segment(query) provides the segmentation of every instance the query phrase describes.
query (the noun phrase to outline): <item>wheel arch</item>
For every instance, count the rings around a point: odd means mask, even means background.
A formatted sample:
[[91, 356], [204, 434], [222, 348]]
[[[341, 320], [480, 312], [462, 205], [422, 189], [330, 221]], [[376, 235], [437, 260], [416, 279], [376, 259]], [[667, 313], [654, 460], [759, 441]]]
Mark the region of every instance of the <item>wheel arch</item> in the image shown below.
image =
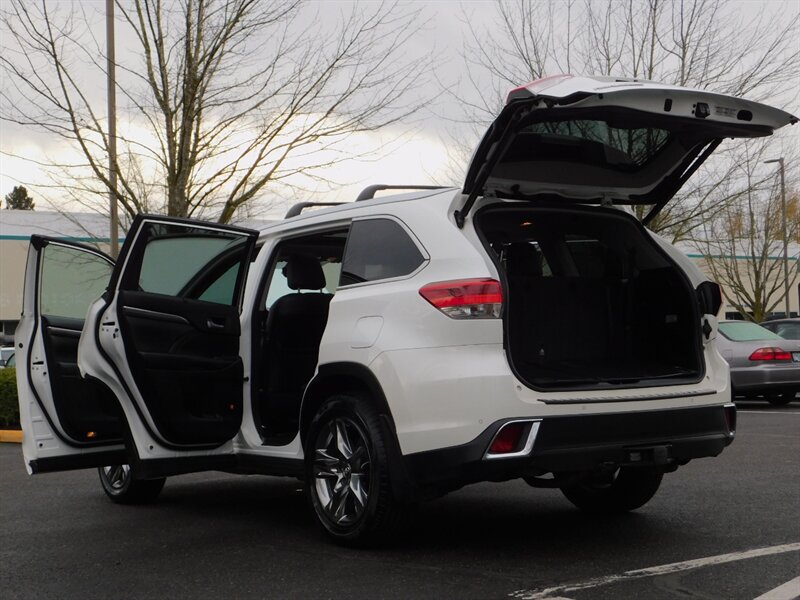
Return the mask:
[[370, 402], [380, 415], [390, 457], [390, 479], [393, 493], [396, 498], [406, 501], [416, 501], [416, 491], [407, 472], [397, 436], [395, 424], [387, 399], [377, 378], [371, 370], [363, 364], [347, 362], [320, 364], [317, 374], [308, 386], [304, 395], [301, 408], [299, 426], [301, 441], [304, 447], [309, 425], [322, 404], [333, 395], [350, 393], [360, 395], [365, 401]]
[[308, 385], [303, 398], [300, 417], [300, 432], [303, 443], [310, 423], [319, 408], [326, 399], [335, 394], [346, 393], [361, 393], [366, 401], [371, 402], [378, 411], [385, 419], [390, 428], [392, 435], [396, 439], [396, 429], [389, 405], [382, 388], [376, 377], [368, 367], [362, 364], [347, 362], [320, 364], [317, 374]]

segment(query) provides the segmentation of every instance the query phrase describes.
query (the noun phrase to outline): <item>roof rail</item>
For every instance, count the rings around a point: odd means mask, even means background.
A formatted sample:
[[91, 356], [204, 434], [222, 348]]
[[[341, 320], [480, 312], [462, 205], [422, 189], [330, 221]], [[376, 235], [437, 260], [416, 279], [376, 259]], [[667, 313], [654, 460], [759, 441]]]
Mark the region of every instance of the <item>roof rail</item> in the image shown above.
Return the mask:
[[376, 192], [386, 190], [392, 190], [396, 189], [401, 190], [427, 190], [444, 189], [448, 186], [415, 185], [393, 185], [377, 184], [366, 187], [360, 192], [355, 201], [360, 201], [373, 199]]
[[306, 208], [317, 206], [337, 206], [343, 204], [342, 202], [302, 202], [294, 205], [288, 210], [284, 217], [286, 219], [294, 217], [300, 215], [302, 211]]

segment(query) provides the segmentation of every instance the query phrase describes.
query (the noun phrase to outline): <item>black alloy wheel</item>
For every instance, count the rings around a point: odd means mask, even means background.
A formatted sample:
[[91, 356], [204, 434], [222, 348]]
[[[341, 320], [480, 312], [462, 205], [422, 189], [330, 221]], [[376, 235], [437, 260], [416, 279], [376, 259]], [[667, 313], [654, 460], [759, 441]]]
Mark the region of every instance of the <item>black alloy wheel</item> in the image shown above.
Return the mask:
[[131, 466], [126, 464], [99, 467], [98, 471], [102, 487], [107, 496], [115, 503], [126, 504], [144, 504], [152, 502], [158, 497], [165, 483], [166, 478], [162, 478], [145, 480], [136, 478]]
[[339, 543], [364, 545], [385, 541], [391, 537], [405, 512], [405, 507], [393, 496], [390, 481], [389, 455], [387, 451], [387, 434], [377, 411], [366, 399], [348, 395], [338, 395], [332, 397], [322, 405], [309, 426], [305, 448], [308, 499], [317, 520], [329, 536]]

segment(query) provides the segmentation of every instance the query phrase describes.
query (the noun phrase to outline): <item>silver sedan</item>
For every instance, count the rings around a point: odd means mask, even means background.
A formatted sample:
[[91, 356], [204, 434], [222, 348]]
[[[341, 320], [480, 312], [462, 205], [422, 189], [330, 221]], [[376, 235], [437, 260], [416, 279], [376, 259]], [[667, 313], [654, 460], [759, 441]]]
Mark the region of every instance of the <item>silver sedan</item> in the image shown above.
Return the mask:
[[731, 367], [731, 377], [733, 390], [735, 395], [748, 397], [763, 396], [772, 404], [781, 405], [791, 402], [800, 388], [800, 342], [786, 339], [752, 322], [740, 321], [724, 321], [719, 324], [720, 336], [716, 339], [719, 351]]
[[779, 335], [784, 338], [794, 340], [800, 340], [800, 318], [790, 318], [786, 319], [780, 319], [764, 322], [760, 325], [765, 328]]

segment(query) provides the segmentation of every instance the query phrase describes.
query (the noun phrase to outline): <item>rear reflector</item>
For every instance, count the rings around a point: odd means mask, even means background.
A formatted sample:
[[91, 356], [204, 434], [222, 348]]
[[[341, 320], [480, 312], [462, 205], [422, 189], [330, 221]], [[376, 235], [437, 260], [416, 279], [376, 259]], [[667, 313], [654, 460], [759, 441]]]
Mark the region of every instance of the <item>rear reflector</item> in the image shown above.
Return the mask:
[[527, 427], [528, 423], [517, 422], [509, 424], [502, 428], [493, 441], [489, 450], [489, 454], [506, 454], [514, 452], [518, 450], [523, 433]]
[[754, 361], [792, 361], [792, 354], [777, 347], [766, 347], [764, 348], [760, 348], [756, 350], [749, 356], [749, 360]]
[[431, 304], [449, 317], [456, 319], [473, 319], [500, 318], [503, 300], [501, 283], [492, 279], [467, 279], [432, 283], [425, 286], [419, 291], [420, 295]]
[[498, 459], [530, 456], [542, 420], [536, 419], [531, 420], [516, 420], [505, 423], [496, 433], [484, 457], [486, 459]]

